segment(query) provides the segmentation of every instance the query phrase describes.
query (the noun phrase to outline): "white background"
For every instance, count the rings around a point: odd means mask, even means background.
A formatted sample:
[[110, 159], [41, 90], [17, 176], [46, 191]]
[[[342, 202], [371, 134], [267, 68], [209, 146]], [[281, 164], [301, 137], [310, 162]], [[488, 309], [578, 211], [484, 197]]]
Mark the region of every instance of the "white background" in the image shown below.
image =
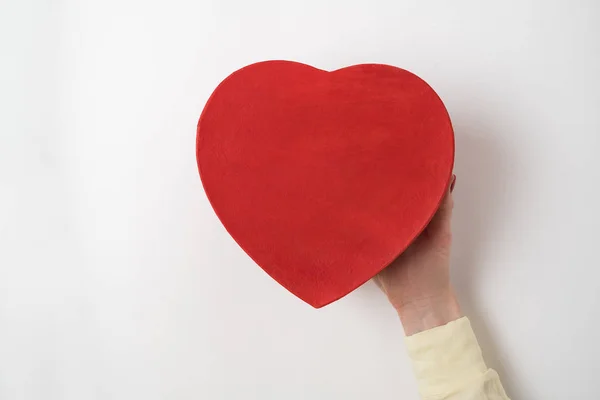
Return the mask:
[[600, 3], [595, 0], [426, 1], [422, 0], [365, 1], [121, 0], [1, 0], [0, 23], [0, 399], [313, 399], [417, 399], [416, 386], [404, 348], [402, 329], [394, 313], [372, 283], [320, 311], [312, 309], [277, 285], [240, 250], [217, 220], [204, 195], [195, 164], [195, 127], [203, 105], [216, 85], [232, 71], [255, 61], [288, 58], [329, 70], [364, 62], [386, 63], [409, 69], [427, 80], [442, 97], [452, 116], [457, 138], [454, 278], [464, 310], [471, 318], [489, 365], [497, 369], [510, 396], [516, 399], [597, 399], [600, 394], [597, 363], [600, 358], [600, 157]]

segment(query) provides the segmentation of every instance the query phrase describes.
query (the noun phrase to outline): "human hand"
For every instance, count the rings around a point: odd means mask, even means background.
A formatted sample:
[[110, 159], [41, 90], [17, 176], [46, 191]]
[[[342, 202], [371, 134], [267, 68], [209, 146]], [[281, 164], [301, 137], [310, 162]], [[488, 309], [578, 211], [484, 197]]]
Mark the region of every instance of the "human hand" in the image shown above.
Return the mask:
[[411, 335], [415, 333], [448, 323], [462, 316], [459, 305], [450, 282], [450, 254], [452, 238], [451, 229], [451, 220], [453, 205], [452, 193], [456, 177], [453, 176], [449, 190], [435, 215], [421, 235], [391, 264], [373, 278], [400, 316], [406, 335]]

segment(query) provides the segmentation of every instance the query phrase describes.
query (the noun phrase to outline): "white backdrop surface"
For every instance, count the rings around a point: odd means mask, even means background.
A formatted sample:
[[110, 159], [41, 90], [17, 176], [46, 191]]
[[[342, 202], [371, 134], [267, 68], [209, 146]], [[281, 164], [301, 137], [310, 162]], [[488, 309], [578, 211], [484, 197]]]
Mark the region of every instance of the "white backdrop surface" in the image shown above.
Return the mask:
[[0, 399], [262, 399], [417, 399], [416, 386], [403, 345], [401, 324], [372, 283], [324, 309], [314, 310], [279, 287], [242, 252], [219, 223], [204, 195], [195, 164], [195, 127], [203, 105], [216, 85], [236, 68], [264, 59], [291, 59], [329, 70], [364, 62], [386, 63], [412, 70], [430, 83], [444, 100], [454, 122], [457, 143], [454, 278], [464, 310], [472, 320], [489, 365], [497, 369], [513, 399], [595, 399], [600, 396], [597, 361], [600, 357], [600, 244], [600, 3], [595, 0], [421, 1], [307, 1], [3, 0], [0, 8]]

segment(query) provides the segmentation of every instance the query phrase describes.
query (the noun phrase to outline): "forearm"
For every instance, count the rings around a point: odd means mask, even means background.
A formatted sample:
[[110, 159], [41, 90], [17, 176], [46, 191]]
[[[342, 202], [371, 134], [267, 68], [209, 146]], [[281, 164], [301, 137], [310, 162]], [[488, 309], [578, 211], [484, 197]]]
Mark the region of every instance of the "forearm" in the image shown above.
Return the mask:
[[430, 329], [441, 326], [458, 319], [463, 316], [457, 299], [452, 288], [450, 287], [433, 297], [421, 298], [416, 298], [403, 302], [401, 306], [396, 310], [400, 318], [406, 335], [409, 336]]
[[488, 368], [483, 359], [479, 345], [468, 319], [462, 316], [458, 302], [451, 288], [442, 295], [426, 299], [421, 299], [405, 303], [398, 311], [407, 336], [405, 340], [416, 376], [420, 394], [424, 400], [508, 400], [496, 372]]
[[420, 394], [423, 400], [508, 400], [497, 373], [487, 367], [483, 359], [480, 348], [467, 318], [463, 317], [444, 325], [440, 326], [409, 336], [405, 340], [415, 373]]

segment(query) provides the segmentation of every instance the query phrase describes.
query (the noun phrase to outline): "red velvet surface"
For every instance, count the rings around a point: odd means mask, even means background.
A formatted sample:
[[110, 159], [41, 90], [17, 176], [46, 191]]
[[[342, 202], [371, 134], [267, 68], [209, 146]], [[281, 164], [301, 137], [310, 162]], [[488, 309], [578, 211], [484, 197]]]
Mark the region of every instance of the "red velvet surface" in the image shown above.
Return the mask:
[[[394, 260], [423, 230], [439, 206], [450, 181], [454, 157], [454, 136], [449, 116], [441, 100], [429, 85], [412, 73], [392, 66], [373, 64], [357, 65], [330, 72], [288, 61], [268, 61], [247, 66], [235, 72], [223, 81], [212, 94], [200, 117], [197, 134], [197, 161], [204, 189], [216, 213], [229, 233], [251, 258], [274, 279], [298, 297], [317, 308], [339, 299], [367, 281]], [[237, 266], [213, 266], [220, 268], [237, 268]]]

